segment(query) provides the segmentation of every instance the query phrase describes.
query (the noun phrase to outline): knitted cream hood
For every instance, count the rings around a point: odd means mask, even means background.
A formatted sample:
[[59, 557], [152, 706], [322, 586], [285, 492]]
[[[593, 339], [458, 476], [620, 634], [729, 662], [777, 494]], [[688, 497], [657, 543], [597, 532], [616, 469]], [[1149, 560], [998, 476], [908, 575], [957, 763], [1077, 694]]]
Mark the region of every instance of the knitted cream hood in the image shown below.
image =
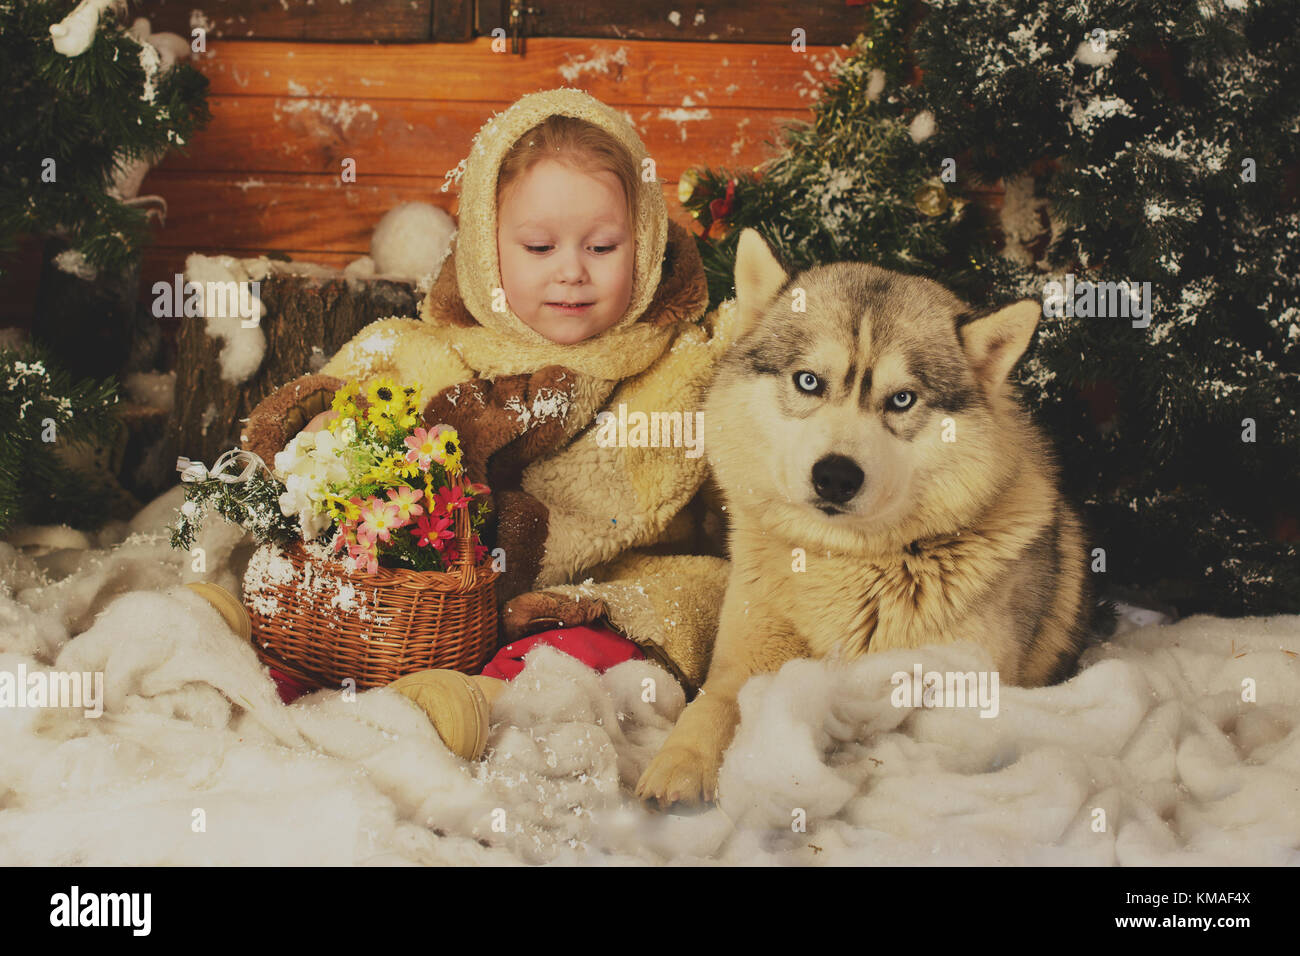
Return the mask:
[[[527, 94], [483, 125], [474, 139], [461, 182], [455, 262], [457, 283], [464, 305], [482, 327], [536, 346], [551, 343], [523, 322], [508, 306], [501, 313], [492, 309], [493, 291], [502, 287], [498, 260], [496, 186], [500, 164], [516, 140], [526, 131], [555, 113], [575, 117], [598, 125], [622, 142], [640, 171], [649, 154], [633, 127], [623, 116], [585, 92], [569, 87]], [[616, 324], [597, 338], [619, 339], [618, 332], [635, 323], [651, 303], [658, 284], [668, 236], [668, 215], [659, 180], [641, 181], [636, 200], [637, 227], [633, 287], [627, 312]]]

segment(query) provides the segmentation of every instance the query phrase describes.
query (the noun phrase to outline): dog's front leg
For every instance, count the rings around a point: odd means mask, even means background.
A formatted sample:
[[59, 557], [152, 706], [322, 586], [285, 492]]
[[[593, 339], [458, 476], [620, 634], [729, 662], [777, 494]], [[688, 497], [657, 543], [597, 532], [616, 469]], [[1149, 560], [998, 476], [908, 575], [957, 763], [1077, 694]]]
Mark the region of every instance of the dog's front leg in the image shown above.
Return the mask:
[[735, 699], [711, 689], [707, 682], [698, 695], [685, 709], [667, 740], [638, 781], [635, 794], [643, 800], [655, 800], [661, 808], [679, 802], [691, 804], [715, 799], [722, 754], [732, 739], [739, 719], [739, 711]]
[[787, 661], [806, 654], [806, 647], [788, 627], [779, 626], [777, 621], [762, 622], [761, 615], [746, 616], [746, 608], [736, 607], [730, 587], [723, 607], [708, 677], [696, 699], [684, 710], [666, 741], [640, 778], [636, 788], [638, 798], [656, 801], [661, 808], [677, 802], [692, 804], [716, 799], [718, 774], [724, 750], [730, 745], [739, 721], [738, 692], [754, 673], [774, 671]]

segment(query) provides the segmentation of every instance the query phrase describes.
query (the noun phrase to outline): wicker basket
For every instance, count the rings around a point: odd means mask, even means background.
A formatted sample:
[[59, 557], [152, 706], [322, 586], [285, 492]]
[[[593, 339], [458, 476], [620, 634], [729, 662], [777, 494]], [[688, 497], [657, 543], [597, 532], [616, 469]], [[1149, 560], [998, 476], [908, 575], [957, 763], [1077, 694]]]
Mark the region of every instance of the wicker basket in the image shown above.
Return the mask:
[[375, 574], [347, 572], [341, 558], [331, 555], [324, 545], [297, 542], [287, 548], [265, 543], [254, 553], [243, 581], [243, 599], [252, 619], [252, 642], [261, 661], [310, 686], [338, 688], [344, 679], [352, 677], [358, 690], [383, 686], [406, 674], [432, 668], [450, 668], [477, 675], [497, 646], [496, 573], [489, 565], [475, 567], [467, 509], [459, 509], [453, 518], [460, 559], [452, 572], [442, 572], [380, 567]]

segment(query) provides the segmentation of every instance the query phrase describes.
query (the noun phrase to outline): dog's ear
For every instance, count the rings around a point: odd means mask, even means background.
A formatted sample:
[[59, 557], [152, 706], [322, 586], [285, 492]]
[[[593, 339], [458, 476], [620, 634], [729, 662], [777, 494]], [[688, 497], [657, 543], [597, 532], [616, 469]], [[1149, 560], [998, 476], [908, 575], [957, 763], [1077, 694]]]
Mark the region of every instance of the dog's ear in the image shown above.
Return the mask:
[[787, 281], [788, 276], [766, 242], [758, 232], [751, 228], [745, 228], [738, 239], [734, 278], [736, 291], [737, 311], [739, 322], [738, 335], [743, 335], [753, 328], [766, 305]]
[[980, 382], [991, 389], [1003, 383], [1030, 343], [1042, 312], [1041, 304], [1034, 300], [1024, 300], [958, 325], [957, 331], [972, 368]]

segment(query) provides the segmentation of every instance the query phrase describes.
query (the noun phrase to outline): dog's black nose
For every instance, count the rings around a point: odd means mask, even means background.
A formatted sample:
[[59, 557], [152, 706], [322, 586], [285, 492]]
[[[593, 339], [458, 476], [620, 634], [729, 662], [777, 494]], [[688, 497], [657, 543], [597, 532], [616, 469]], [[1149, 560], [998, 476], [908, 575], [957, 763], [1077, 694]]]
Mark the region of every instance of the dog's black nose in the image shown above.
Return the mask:
[[842, 455], [828, 455], [816, 462], [812, 469], [813, 486], [818, 496], [832, 503], [842, 504], [852, 499], [862, 486], [865, 476], [861, 468], [851, 459]]

